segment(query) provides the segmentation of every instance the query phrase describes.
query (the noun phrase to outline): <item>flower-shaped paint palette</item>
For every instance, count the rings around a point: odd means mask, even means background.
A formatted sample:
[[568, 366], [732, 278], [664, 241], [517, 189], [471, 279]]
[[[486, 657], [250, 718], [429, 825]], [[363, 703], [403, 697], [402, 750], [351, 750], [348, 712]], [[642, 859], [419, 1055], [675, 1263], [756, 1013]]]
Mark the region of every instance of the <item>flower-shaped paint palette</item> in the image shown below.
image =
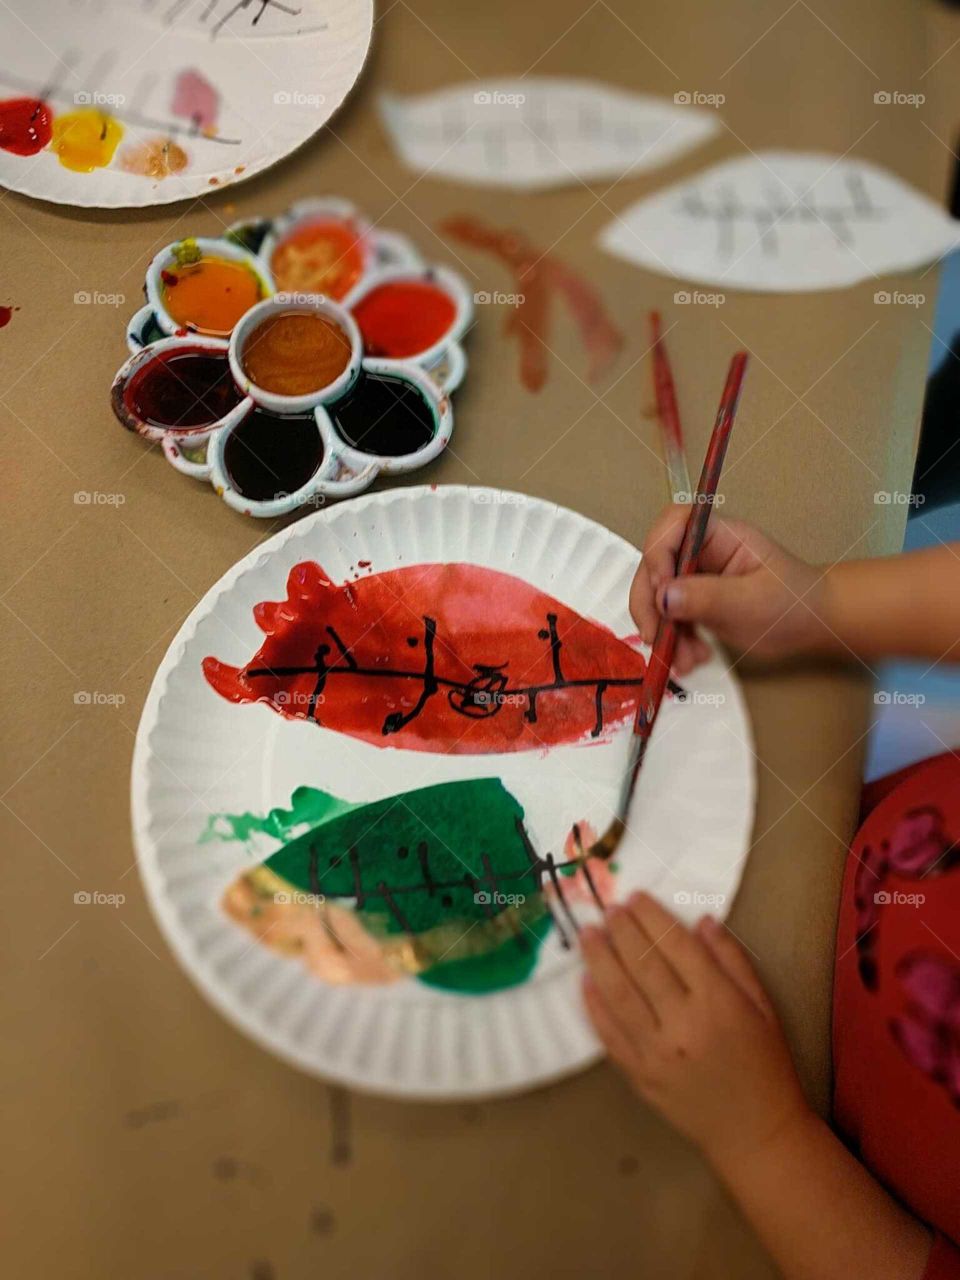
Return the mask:
[[147, 301], [126, 329], [130, 357], [116, 374], [110, 398], [120, 423], [162, 447], [168, 462], [185, 475], [209, 481], [230, 506], [245, 514], [268, 518], [356, 494], [369, 486], [378, 475], [410, 472], [432, 461], [448, 443], [454, 422], [449, 397], [465, 375], [466, 359], [459, 341], [471, 320], [473, 300], [461, 278], [445, 268], [427, 266], [404, 236], [375, 229], [347, 202], [331, 199], [302, 202], [274, 221], [259, 219], [234, 225], [223, 238], [188, 239], [166, 247], [152, 261], [145, 281]]

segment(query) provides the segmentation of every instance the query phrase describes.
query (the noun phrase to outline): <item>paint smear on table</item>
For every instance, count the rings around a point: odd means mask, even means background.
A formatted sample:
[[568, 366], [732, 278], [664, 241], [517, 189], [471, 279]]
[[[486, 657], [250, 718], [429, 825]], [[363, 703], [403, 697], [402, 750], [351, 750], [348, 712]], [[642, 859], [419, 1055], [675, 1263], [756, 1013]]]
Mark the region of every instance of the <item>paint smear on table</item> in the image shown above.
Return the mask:
[[597, 381], [615, 361], [625, 340], [607, 312], [599, 291], [583, 276], [551, 254], [539, 249], [517, 231], [496, 228], [467, 215], [449, 218], [441, 224], [441, 231], [462, 243], [491, 253], [510, 269], [517, 303], [508, 312], [504, 330], [517, 339], [520, 350], [520, 380], [529, 391], [540, 391], [547, 380], [552, 322], [551, 303], [559, 295], [577, 326], [581, 344], [588, 358], [587, 380], [592, 383]]
[[11, 305], [9, 306], [0, 306], [0, 328], [4, 328], [11, 322], [13, 315], [19, 308]]
[[52, 125], [51, 147], [64, 167], [75, 172], [88, 173], [110, 165], [124, 132], [122, 125], [110, 115], [94, 108], [83, 108], [55, 118]]
[[189, 158], [185, 150], [172, 139], [160, 137], [148, 140], [137, 145], [126, 147], [119, 154], [119, 165], [125, 172], [160, 180], [183, 171], [189, 162]]
[[175, 116], [189, 120], [197, 131], [210, 135], [216, 133], [220, 104], [220, 94], [201, 72], [193, 69], [187, 69], [180, 72], [175, 81], [171, 110]]
[[21, 156], [33, 156], [48, 145], [51, 139], [53, 114], [51, 109], [42, 99], [23, 97], [0, 102], [0, 149]]
[[280, 848], [229, 886], [222, 903], [227, 913], [263, 944], [301, 959], [312, 974], [328, 982], [386, 983], [411, 974], [430, 985], [462, 994], [481, 994], [521, 983], [533, 973], [540, 945], [555, 922], [562, 942], [568, 946], [569, 906], [564, 891], [585, 862], [581, 852], [559, 861], [535, 852], [525, 828], [523, 808], [497, 778], [482, 778], [435, 785], [364, 804], [352, 804], [307, 786], [295, 791], [289, 811], [275, 810], [260, 822], [251, 814], [215, 818], [223, 839], [265, 829], [282, 841]]
[[316, 562], [303, 562], [290, 570], [286, 600], [255, 605], [254, 620], [268, 638], [248, 663], [238, 668], [210, 656], [203, 660], [204, 675], [215, 692], [235, 703], [263, 702], [286, 718], [306, 720], [376, 745], [459, 755], [543, 749], [558, 745], [601, 740], [633, 717], [646, 666], [643, 656], [609, 630], [520, 579], [492, 569], [462, 563], [407, 566], [336, 584]]

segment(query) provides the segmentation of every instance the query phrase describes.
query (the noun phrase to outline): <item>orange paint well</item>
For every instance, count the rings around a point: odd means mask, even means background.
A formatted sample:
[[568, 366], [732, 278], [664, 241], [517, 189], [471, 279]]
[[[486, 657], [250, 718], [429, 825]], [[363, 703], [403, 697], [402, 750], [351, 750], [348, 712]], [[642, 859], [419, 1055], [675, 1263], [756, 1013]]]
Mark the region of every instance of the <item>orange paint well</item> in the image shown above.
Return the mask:
[[162, 273], [163, 300], [169, 314], [178, 326], [204, 334], [222, 337], [228, 336], [241, 316], [265, 296], [262, 282], [245, 264], [214, 256], [202, 256], [196, 262], [182, 266], [172, 265]]
[[243, 349], [241, 360], [244, 370], [254, 383], [263, 390], [282, 395], [306, 395], [326, 387], [342, 374], [350, 360], [352, 348], [348, 337], [338, 325], [317, 314], [283, 313], [268, 318], [250, 335]]
[[364, 256], [361, 237], [353, 224], [331, 219], [309, 223], [281, 242], [272, 255], [271, 268], [278, 290], [288, 292], [316, 292], [340, 300], [360, 278], [364, 268]]

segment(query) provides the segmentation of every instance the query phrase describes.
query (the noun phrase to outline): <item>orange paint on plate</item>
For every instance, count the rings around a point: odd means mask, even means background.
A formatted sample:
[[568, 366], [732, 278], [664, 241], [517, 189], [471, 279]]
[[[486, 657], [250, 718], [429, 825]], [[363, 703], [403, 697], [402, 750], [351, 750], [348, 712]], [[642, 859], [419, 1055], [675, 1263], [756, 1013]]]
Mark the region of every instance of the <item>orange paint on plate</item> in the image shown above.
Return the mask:
[[342, 299], [358, 280], [364, 269], [364, 258], [361, 239], [356, 228], [349, 223], [332, 219], [309, 223], [281, 242], [272, 255], [271, 268], [278, 290], [286, 292], [308, 292], [321, 293], [335, 299]]
[[119, 122], [109, 115], [94, 108], [86, 108], [55, 117], [52, 124], [51, 148], [57, 155], [62, 165], [75, 172], [87, 173], [110, 164], [125, 131]]
[[119, 158], [120, 167], [127, 172], [155, 179], [161, 179], [180, 172], [188, 165], [188, 155], [172, 138], [157, 138], [145, 142], [135, 147], [128, 147], [121, 151]]
[[214, 256], [203, 256], [193, 263], [182, 266], [172, 265], [162, 272], [163, 300], [169, 314], [177, 325], [203, 334], [228, 337], [240, 317], [264, 296], [262, 282], [245, 264]]
[[282, 395], [306, 395], [326, 387], [336, 379], [348, 365], [353, 350], [348, 337], [338, 325], [317, 314], [284, 313], [267, 318], [248, 338], [241, 357], [244, 370], [256, 385], [264, 390]]

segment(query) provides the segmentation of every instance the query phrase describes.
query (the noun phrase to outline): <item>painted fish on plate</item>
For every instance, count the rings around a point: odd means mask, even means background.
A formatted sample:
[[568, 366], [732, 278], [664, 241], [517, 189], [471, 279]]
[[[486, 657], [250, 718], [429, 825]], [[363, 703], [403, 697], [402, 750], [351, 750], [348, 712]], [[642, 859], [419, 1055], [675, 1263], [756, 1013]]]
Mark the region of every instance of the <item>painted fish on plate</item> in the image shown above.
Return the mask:
[[532, 750], [602, 740], [633, 717], [645, 671], [643, 654], [608, 629], [518, 578], [470, 563], [415, 564], [335, 584], [317, 562], [297, 564], [288, 575], [286, 600], [257, 604], [253, 616], [267, 638], [248, 663], [238, 668], [209, 655], [202, 664], [206, 680], [222, 697], [237, 703], [263, 702], [288, 719], [303, 719], [376, 745], [447, 754], [478, 754]]
[[227, 889], [222, 903], [226, 913], [261, 943], [300, 960], [313, 975], [331, 983], [385, 984], [411, 974], [430, 986], [466, 994], [481, 994], [521, 983], [531, 975], [542, 943], [555, 927], [561, 945], [569, 948], [575, 927], [570, 906], [590, 894], [595, 903], [612, 899], [613, 875], [608, 865], [595, 859], [590, 866], [582, 848], [593, 832], [578, 830], [560, 858], [536, 853], [526, 829], [523, 808], [497, 777], [441, 783], [358, 805], [306, 786], [294, 792], [289, 810], [276, 809], [261, 819], [255, 814], [215, 815], [203, 840], [245, 840], [260, 832], [280, 841], [279, 848], [258, 866], [241, 874]]

